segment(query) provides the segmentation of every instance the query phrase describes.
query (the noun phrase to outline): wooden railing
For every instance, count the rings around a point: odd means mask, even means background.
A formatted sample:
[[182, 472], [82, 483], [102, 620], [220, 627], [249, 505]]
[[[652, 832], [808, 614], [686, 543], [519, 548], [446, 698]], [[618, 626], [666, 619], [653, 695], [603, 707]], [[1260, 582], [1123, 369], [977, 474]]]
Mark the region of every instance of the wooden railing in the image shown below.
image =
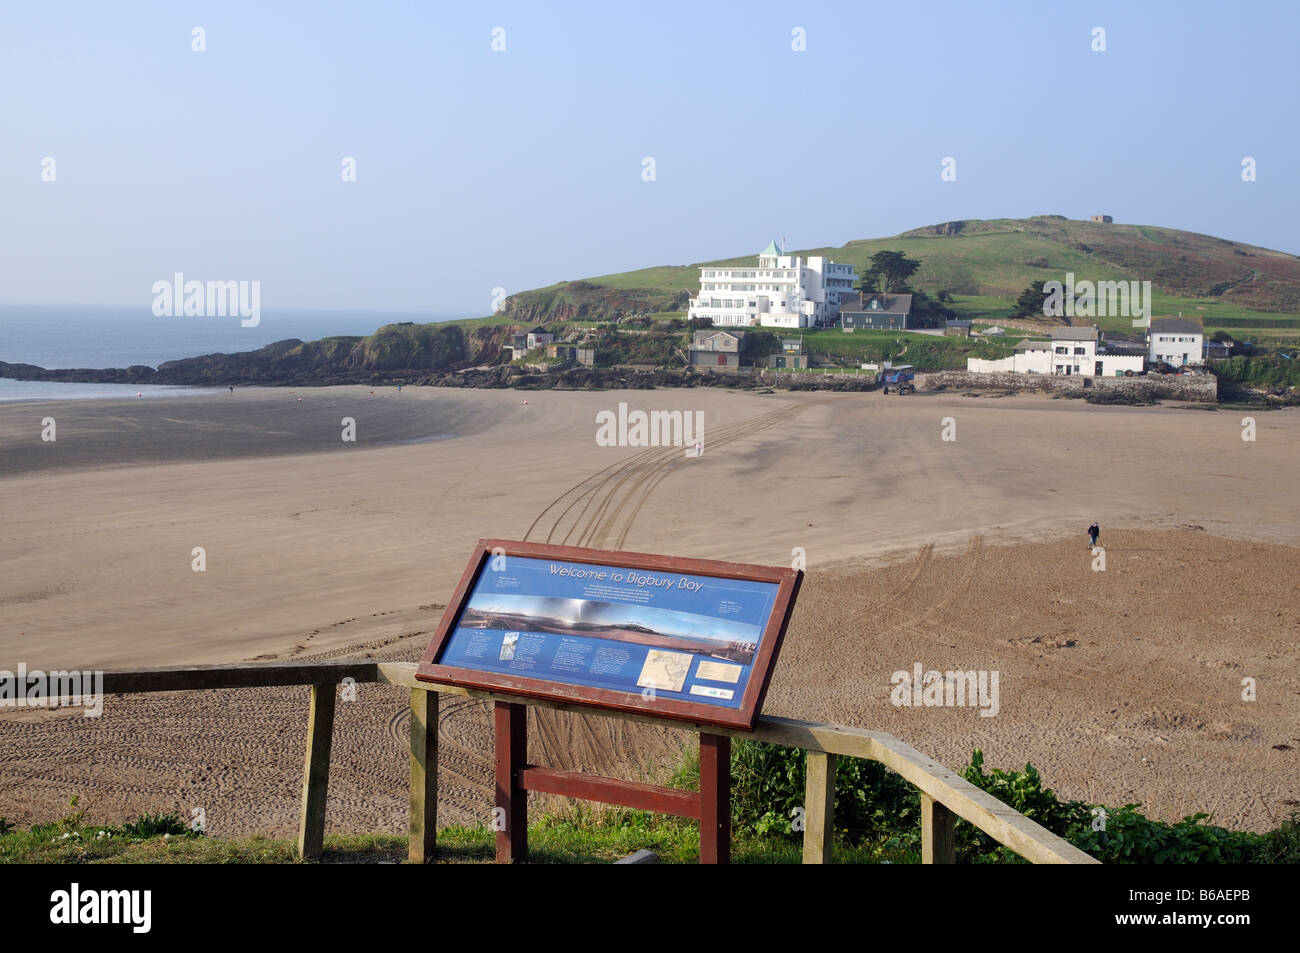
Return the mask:
[[[318, 859], [322, 852], [336, 686], [346, 680], [361, 683], [385, 683], [411, 691], [409, 862], [423, 863], [434, 858], [437, 824], [437, 716], [439, 695], [450, 694], [586, 713], [593, 709], [417, 681], [415, 663], [368, 660], [248, 663], [104, 672], [104, 695], [302, 685], [311, 686], [298, 849], [303, 859]], [[891, 735], [880, 732], [774, 717], [761, 717], [754, 732], [708, 727], [707, 732], [802, 748], [807, 754], [803, 863], [827, 863], [832, 861], [836, 758], [842, 756], [874, 760], [900, 775], [921, 791], [922, 863], [954, 863], [954, 821], [959, 816], [1033, 863], [1099, 863], [1095, 859]], [[600, 711], [606, 717], [657, 724], [661, 721], [640, 714]]]

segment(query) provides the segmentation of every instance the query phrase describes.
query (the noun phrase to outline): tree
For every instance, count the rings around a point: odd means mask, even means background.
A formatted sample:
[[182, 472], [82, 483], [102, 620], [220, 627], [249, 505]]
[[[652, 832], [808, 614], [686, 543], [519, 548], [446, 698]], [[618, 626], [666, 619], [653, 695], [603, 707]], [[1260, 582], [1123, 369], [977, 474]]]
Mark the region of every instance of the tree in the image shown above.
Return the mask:
[[909, 325], [915, 327], [925, 327], [932, 328], [941, 326], [944, 320], [956, 318], [956, 312], [937, 301], [931, 299], [924, 292], [912, 291], [912, 300], [909, 318]]
[[769, 354], [781, 352], [781, 337], [774, 332], [766, 330], [749, 330], [742, 340], [740, 351], [740, 356], [743, 362], [763, 366]]
[[[921, 263], [906, 257], [905, 253], [898, 251], [882, 251], [873, 255], [868, 273], [874, 284], [883, 293], [904, 293], [907, 288], [907, 281], [919, 268]], [[867, 282], [867, 275], [863, 276], [863, 284]]]
[[1045, 281], [1035, 281], [1021, 293], [1017, 299], [1013, 317], [1040, 317], [1045, 314], [1044, 303], [1048, 295], [1044, 290]]

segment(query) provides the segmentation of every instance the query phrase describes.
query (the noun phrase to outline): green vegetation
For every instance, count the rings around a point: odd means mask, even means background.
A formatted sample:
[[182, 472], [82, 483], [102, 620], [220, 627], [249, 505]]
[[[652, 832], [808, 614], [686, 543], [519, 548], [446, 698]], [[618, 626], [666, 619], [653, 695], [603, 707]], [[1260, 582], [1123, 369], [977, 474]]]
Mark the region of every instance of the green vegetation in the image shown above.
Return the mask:
[[608, 367], [616, 365], [639, 365], [661, 367], [681, 367], [685, 364], [680, 351], [688, 342], [687, 336], [681, 332], [653, 329], [642, 332], [610, 332], [598, 339], [595, 351], [595, 359], [597, 367]]
[[880, 292], [885, 294], [904, 293], [909, 289], [908, 280], [920, 267], [920, 262], [909, 258], [901, 252], [887, 250], [874, 253], [866, 268], [861, 271], [859, 288], [865, 293]]
[[1292, 354], [1291, 358], [1283, 357], [1280, 353], [1269, 355], [1237, 356], [1213, 363], [1213, 370], [1218, 377], [1241, 384], [1273, 388], [1300, 387], [1300, 355]]
[[[1111, 809], [1057, 798], [1031, 764], [1022, 771], [984, 770], [982, 751], [975, 749], [970, 764], [960, 772], [966, 780], [1105, 863], [1300, 863], [1300, 811], [1293, 812], [1280, 828], [1266, 835], [1228, 830], [1206, 824], [1209, 814], [1196, 814], [1172, 824], [1143, 818], [1134, 803]], [[846, 846], [919, 855], [919, 792], [899, 776], [872, 762], [842, 758], [837, 761], [835, 815], [836, 840]], [[804, 801], [804, 754], [800, 749], [742, 741], [733, 742], [733, 823], [740, 829], [797, 839], [794, 822]], [[955, 830], [959, 863], [1001, 863], [1025, 861], [967, 822], [958, 819]]]
[[1012, 317], [1022, 318], [1036, 318], [1045, 314], [1045, 302], [1048, 296], [1044, 289], [1046, 282], [1039, 279], [1023, 290], [1016, 300]]

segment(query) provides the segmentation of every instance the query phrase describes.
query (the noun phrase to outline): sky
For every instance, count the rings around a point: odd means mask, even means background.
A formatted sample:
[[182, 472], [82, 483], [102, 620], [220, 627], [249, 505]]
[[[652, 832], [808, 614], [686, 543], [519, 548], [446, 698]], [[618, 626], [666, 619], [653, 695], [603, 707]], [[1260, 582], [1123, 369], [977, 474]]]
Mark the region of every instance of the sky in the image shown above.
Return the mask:
[[[262, 307], [489, 315], [496, 295], [612, 272], [757, 253], [773, 236], [791, 248], [831, 246], [955, 219], [1107, 213], [1120, 222], [1168, 226], [1300, 254], [1300, 109], [1299, 4], [1176, 2], [641, 3], [127, 2], [0, 4], [0, 302], [95, 304], [150, 308], [158, 280], [260, 281]], [[1242, 181], [1243, 158], [1255, 159], [1256, 181]], [[955, 159], [955, 181], [941, 179], [944, 158]], [[343, 181], [346, 158], [355, 160], [355, 181]]]

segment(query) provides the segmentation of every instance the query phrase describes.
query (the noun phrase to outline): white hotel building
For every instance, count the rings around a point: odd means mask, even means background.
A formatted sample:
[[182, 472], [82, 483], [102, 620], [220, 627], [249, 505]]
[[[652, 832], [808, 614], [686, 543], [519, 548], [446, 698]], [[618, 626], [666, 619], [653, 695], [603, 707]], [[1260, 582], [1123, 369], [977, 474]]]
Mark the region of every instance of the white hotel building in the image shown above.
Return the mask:
[[715, 326], [754, 326], [798, 328], [829, 324], [839, 316], [840, 294], [852, 292], [856, 276], [854, 266], [832, 262], [823, 256], [786, 256], [773, 240], [758, 257], [758, 266], [705, 267], [701, 269], [701, 290], [698, 296], [690, 299], [689, 318], [710, 318]]

